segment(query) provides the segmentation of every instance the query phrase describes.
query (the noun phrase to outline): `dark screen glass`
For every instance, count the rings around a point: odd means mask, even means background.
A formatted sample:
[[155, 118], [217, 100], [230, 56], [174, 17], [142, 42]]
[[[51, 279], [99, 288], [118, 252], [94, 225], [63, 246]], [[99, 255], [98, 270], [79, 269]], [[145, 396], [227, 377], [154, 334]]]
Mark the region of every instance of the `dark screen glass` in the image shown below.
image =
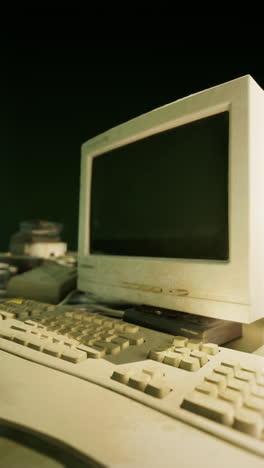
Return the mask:
[[91, 210], [91, 253], [97, 253], [119, 255], [224, 260], [228, 259], [228, 157], [229, 113], [223, 112], [143, 139], [101, 155], [93, 159]]

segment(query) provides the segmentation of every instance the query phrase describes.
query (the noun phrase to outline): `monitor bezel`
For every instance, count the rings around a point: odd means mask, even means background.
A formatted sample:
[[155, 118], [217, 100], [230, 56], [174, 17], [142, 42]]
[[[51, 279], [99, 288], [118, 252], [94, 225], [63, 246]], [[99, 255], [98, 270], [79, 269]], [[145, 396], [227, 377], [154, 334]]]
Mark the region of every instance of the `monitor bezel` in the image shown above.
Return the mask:
[[[80, 202], [78, 266], [78, 285], [81, 290], [90, 291], [100, 297], [127, 302], [150, 305], [207, 316], [248, 323], [254, 319], [250, 310], [249, 253], [249, 166], [250, 157], [249, 122], [249, 100], [251, 76], [243, 77], [184, 98], [140, 116], [91, 139], [82, 145]], [[90, 254], [89, 247], [90, 234], [89, 230], [92, 160], [109, 151], [137, 140], [165, 130], [220, 113], [225, 111], [229, 111], [229, 179], [228, 183], [229, 197], [228, 207], [229, 213], [229, 260], [205, 260], [135, 257]]]

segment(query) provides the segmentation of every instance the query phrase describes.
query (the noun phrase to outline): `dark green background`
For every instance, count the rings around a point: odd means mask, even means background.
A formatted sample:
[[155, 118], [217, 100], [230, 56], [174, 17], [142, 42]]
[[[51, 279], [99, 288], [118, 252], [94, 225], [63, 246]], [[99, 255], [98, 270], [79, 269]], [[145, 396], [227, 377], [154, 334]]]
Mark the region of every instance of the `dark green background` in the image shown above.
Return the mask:
[[188, 18], [188, 31], [184, 26], [187, 21], [186, 17], [177, 17], [178, 27], [173, 29], [168, 39], [156, 27], [156, 34], [145, 35], [144, 40], [139, 37], [139, 24], [136, 18], [129, 40], [122, 31], [114, 39], [113, 34], [115, 28], [109, 19], [106, 28], [102, 16], [65, 13], [21, 9], [6, 17], [7, 30], [2, 32], [1, 49], [1, 137], [0, 141], [1, 161], [1, 181], [0, 185], [1, 215], [0, 251], [7, 251], [10, 235], [17, 231], [19, 222], [31, 218], [40, 218], [62, 222], [65, 226], [63, 237], [68, 242], [71, 249], [76, 249], [78, 225], [80, 148], [82, 142], [116, 125], [152, 109], [193, 93], [249, 73], [264, 87], [263, 57], [263, 41], [238, 37], [234, 39], [223, 37], [223, 23], [217, 34], [214, 22], [208, 21], [213, 25], [210, 31], [204, 29], [196, 18]]

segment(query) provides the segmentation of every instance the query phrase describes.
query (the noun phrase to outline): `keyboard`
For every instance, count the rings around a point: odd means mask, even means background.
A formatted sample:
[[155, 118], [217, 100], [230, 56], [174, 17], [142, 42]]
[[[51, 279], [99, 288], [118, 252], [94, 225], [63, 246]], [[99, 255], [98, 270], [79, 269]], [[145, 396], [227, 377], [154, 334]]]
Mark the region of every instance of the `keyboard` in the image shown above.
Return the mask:
[[118, 319], [101, 314], [91, 306], [85, 312], [66, 306], [62, 307], [22, 300], [12, 300], [0, 304], [0, 349], [7, 353], [20, 357], [32, 362], [78, 378], [123, 396], [130, 400], [217, 437], [256, 455], [264, 458], [264, 378], [263, 357], [221, 347], [213, 343], [207, 343], [182, 336], [174, 336], [131, 324]]

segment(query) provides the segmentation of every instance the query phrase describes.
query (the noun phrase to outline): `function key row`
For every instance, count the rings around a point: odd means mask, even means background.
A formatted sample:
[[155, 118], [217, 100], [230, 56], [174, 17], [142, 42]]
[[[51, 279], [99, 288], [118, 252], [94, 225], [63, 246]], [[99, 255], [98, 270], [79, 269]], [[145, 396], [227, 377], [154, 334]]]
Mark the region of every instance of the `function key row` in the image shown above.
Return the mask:
[[117, 320], [107, 318], [99, 314], [86, 312], [69, 311], [64, 313], [50, 313], [38, 319], [41, 323], [47, 326], [61, 325], [66, 324], [64, 325], [81, 326], [88, 325], [93, 326], [91, 325], [97, 326], [101, 325], [107, 329], [113, 329], [117, 331], [132, 333], [136, 333], [140, 330], [138, 326]]

